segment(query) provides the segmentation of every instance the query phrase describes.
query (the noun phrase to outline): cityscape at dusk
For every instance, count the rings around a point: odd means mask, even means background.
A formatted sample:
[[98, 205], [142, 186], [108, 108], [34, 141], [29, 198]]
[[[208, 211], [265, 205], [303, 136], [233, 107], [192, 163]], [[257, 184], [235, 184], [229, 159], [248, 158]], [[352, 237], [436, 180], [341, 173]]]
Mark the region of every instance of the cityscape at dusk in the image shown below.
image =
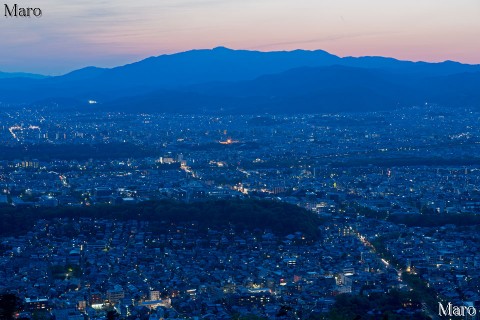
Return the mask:
[[286, 320], [430, 320], [453, 319], [472, 320], [480, 318], [480, 70], [480, 2], [473, 0], [380, 1], [246, 0], [74, 1], [40, 0], [34, 4], [8, 3], [2, 4], [0, 58], [0, 320], [161, 320], [165, 319]]

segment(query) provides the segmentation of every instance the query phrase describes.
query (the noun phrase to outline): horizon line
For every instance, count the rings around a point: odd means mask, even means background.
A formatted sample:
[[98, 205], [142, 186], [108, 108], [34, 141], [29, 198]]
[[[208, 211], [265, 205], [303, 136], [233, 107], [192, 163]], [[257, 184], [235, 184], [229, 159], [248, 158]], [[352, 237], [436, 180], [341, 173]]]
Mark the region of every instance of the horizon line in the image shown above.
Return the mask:
[[338, 55], [322, 49], [304, 49], [300, 48], [289, 50], [274, 50], [246, 49], [236, 49], [221, 45], [210, 48], [194, 48], [181, 51], [168, 52], [157, 55], [148, 56], [140, 59], [111, 67], [106, 67], [91, 65], [86, 65], [86, 66], [73, 69], [64, 73], [54, 74], [48, 74], [23, 71], [4, 71], [0, 70], [0, 74], [13, 74], [38, 76], [47, 78], [54, 77], [64, 76], [77, 71], [92, 68], [109, 70], [130, 65], [141, 62], [148, 59], [153, 59], [165, 56], [171, 56], [196, 51], [211, 51], [223, 49], [230, 51], [259, 52], [260, 53], [286, 53], [298, 51], [309, 52], [323, 52], [341, 59], [350, 58], [358, 59], [363, 58], [379, 58], [390, 59], [403, 62], [435, 64], [448, 63], [455, 63], [463, 65], [476, 66], [480, 66], [480, 63], [469, 63], [448, 59], [439, 61], [417, 60], [411, 60], [398, 58], [390, 56], [374, 55]]

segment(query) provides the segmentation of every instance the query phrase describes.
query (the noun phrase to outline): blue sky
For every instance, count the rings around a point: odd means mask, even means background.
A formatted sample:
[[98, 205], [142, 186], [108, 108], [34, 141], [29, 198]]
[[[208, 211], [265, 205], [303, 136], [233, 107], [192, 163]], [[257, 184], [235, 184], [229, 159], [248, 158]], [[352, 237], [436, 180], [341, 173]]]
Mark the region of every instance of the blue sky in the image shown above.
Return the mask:
[[452, 60], [470, 63], [480, 63], [480, 0], [407, 0], [399, 1], [377, 0], [142, 0], [130, 1], [114, 0], [37, 0], [34, 5], [43, 11], [42, 18], [0, 18], [0, 71], [19, 71], [49, 74], [59, 74], [90, 65], [109, 67], [120, 65], [153, 56], [199, 48], [225, 46], [236, 49], [249, 49], [265, 51], [303, 49], [322, 49], [341, 56], [381, 55], [411, 60], [437, 61]]

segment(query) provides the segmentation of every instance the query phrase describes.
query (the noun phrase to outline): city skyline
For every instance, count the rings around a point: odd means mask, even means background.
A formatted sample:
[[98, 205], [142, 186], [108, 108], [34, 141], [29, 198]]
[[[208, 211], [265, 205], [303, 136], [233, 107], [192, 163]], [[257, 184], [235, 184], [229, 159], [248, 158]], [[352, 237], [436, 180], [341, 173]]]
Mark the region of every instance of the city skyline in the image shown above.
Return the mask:
[[124, 3], [108, 1], [86, 1], [66, 4], [56, 0], [41, 0], [34, 5], [42, 9], [42, 17], [21, 18], [1, 17], [2, 50], [0, 54], [0, 70], [4, 72], [29, 72], [57, 75], [87, 66], [112, 67], [137, 61], [149, 57], [196, 49], [224, 46], [234, 49], [273, 51], [303, 49], [310, 50], [321, 49], [339, 56], [386, 56], [404, 60], [436, 62], [450, 60], [473, 64], [480, 64], [480, 44], [476, 40], [480, 35], [480, 3], [474, 0], [448, 1], [408, 1], [386, 3], [376, 0], [359, 3], [351, 0], [338, 2], [326, 1], [319, 3], [312, 1], [271, 0], [253, 1], [156, 1], [146, 0]]

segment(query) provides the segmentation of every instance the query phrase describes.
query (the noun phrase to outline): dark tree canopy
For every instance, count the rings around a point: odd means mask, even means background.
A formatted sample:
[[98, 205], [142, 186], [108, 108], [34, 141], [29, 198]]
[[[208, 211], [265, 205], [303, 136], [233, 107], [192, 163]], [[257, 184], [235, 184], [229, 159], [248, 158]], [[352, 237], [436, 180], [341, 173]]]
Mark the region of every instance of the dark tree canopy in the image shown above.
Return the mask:
[[250, 200], [213, 200], [203, 202], [185, 203], [170, 201], [150, 201], [132, 205], [110, 205], [86, 207], [29, 208], [6, 207], [0, 213], [0, 234], [18, 234], [30, 230], [33, 224], [37, 219], [62, 218], [76, 218], [83, 217], [128, 220], [134, 219], [155, 222], [167, 221], [177, 223], [197, 221], [201, 229], [213, 228], [218, 229], [223, 229], [231, 224], [239, 230], [269, 229], [281, 237], [291, 233], [302, 232], [308, 240], [315, 240], [318, 235], [318, 227], [321, 222], [317, 215], [299, 207], [281, 202]]
[[7, 293], [3, 294], [0, 294], [0, 319], [11, 320], [9, 319], [14, 319], [14, 313], [20, 309], [21, 309], [22, 303], [21, 299], [17, 296], [13, 294]]

